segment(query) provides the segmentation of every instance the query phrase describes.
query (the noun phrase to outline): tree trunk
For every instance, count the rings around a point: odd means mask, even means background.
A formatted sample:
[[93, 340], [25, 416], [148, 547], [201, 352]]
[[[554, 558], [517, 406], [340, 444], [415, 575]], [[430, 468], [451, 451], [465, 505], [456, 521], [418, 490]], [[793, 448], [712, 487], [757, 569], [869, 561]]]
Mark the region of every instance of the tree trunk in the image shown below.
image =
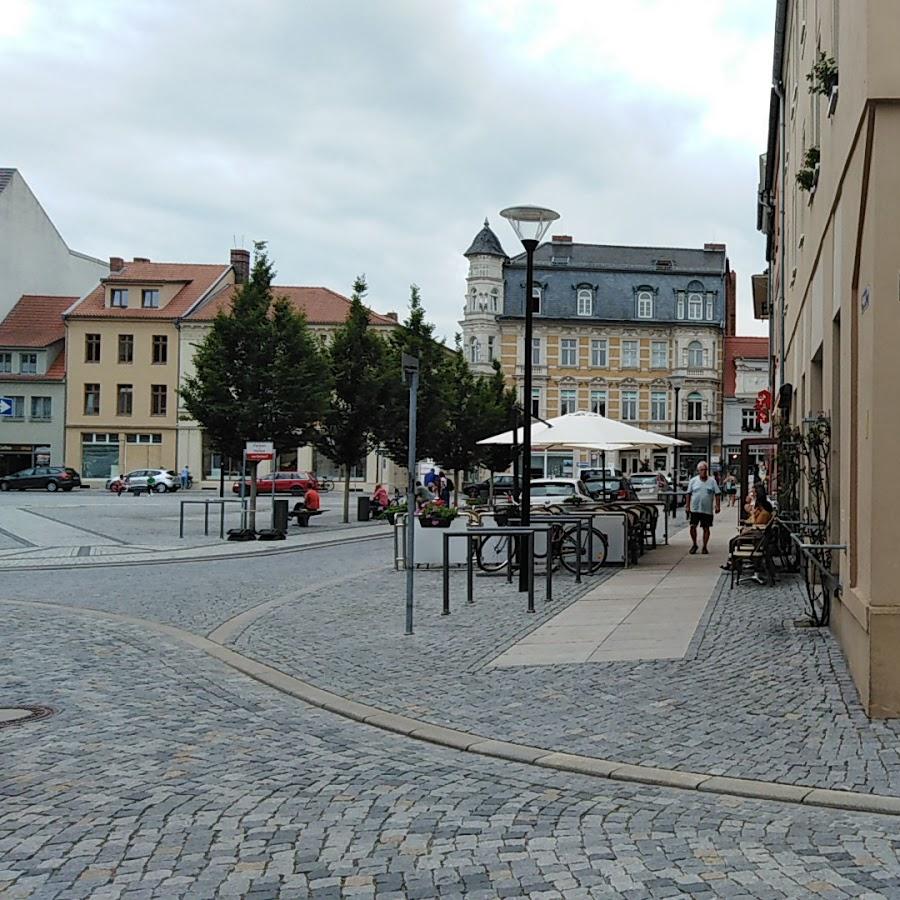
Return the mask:
[[454, 468], [454, 506], [459, 506], [459, 470]]
[[250, 492], [248, 516], [248, 529], [255, 532], [256, 528], [256, 511], [257, 489], [257, 484], [258, 462], [252, 462], [250, 474], [251, 478], [250, 485]]
[[345, 524], [349, 523], [349, 504], [350, 482], [350, 465], [343, 465], [344, 483], [343, 520]]

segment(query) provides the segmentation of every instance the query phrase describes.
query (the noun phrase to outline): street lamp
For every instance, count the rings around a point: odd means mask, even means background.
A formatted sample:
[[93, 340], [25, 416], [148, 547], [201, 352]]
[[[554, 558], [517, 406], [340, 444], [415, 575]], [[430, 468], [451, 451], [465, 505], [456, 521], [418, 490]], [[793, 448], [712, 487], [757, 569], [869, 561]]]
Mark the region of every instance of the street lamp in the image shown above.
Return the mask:
[[[674, 420], [674, 437], [678, 441], [680, 397], [680, 392], [685, 382], [685, 376], [672, 374], [668, 379], [668, 383], [674, 392], [675, 397]], [[677, 444], [674, 449], [675, 490], [678, 491], [679, 467], [679, 447]]]
[[[554, 210], [532, 206], [519, 206], [503, 209], [499, 214], [508, 220], [521, 241], [526, 253], [525, 318], [524, 351], [524, 406], [522, 447], [523, 451], [523, 463], [521, 496], [522, 524], [530, 524], [531, 423], [533, 374], [532, 369], [533, 315], [533, 264], [534, 252], [551, 224], [560, 217]], [[527, 561], [523, 561], [520, 571], [525, 572]]]

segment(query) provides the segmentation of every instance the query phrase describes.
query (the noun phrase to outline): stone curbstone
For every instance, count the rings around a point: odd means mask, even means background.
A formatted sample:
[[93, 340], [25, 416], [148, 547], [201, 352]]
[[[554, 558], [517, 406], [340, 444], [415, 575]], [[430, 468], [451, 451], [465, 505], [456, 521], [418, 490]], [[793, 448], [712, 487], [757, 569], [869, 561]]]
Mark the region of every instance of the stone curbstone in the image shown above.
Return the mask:
[[558, 770], [600, 777], [609, 777], [612, 772], [621, 767], [621, 763], [613, 762], [608, 760], [563, 752], [553, 752], [534, 761], [537, 765]]
[[639, 782], [652, 785], [685, 789], [697, 789], [699, 785], [708, 780], [709, 776], [695, 773], [664, 769], [656, 767], [626, 764], [615, 767], [608, 777], [614, 780]]
[[485, 739], [482, 737], [442, 726], [427, 724], [417, 721], [417, 728], [408, 735], [411, 737], [454, 749], [467, 751], [475, 744]]
[[468, 748], [469, 752], [500, 758], [515, 762], [532, 763], [539, 759], [548, 755], [548, 749], [496, 740], [474, 737], [478, 740]]
[[795, 803], [801, 803], [813, 788], [806, 786], [785, 784], [724, 776], [712, 776], [702, 781], [696, 788], [700, 791], [705, 792], [727, 794], [755, 799]]
[[802, 802], [806, 805], [890, 815], [900, 815], [900, 797], [873, 794], [869, 795], [837, 790], [814, 788], [807, 793]]

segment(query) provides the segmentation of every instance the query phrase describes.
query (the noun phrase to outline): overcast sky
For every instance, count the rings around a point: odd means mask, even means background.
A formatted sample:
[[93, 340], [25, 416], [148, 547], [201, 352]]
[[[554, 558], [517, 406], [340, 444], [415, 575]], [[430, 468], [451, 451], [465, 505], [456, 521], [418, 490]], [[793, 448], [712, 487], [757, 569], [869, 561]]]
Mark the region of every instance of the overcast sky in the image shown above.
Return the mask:
[[366, 273], [375, 310], [405, 312], [410, 282], [419, 283], [428, 314], [451, 340], [461, 314], [467, 266], [462, 254], [487, 215], [509, 254], [521, 247], [497, 210], [522, 202], [549, 206], [561, 213], [558, 231], [584, 242], [682, 246], [724, 241], [738, 275], [739, 330], [763, 333], [753, 320], [748, 276], [764, 267], [764, 244], [754, 227], [759, 155], [765, 148], [775, 0], [300, 0], [129, 0], [0, 0], [0, 80], [3, 90], [0, 166], [18, 167], [72, 248], [104, 258], [112, 255], [192, 262], [227, 261], [230, 247], [267, 239], [281, 284], [325, 285], [348, 295], [356, 273]]

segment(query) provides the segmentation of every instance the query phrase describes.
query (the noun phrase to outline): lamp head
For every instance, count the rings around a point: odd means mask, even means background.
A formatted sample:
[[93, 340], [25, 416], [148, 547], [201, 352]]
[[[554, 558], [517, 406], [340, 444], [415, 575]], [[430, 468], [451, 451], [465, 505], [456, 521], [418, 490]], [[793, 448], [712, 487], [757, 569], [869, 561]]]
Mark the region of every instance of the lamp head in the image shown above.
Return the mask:
[[543, 238], [552, 223], [559, 218], [559, 214], [551, 209], [525, 205], [507, 208], [501, 211], [500, 215], [508, 220], [521, 241], [533, 241], [537, 244]]
[[668, 380], [669, 386], [674, 390], [678, 391], [682, 389], [686, 380], [685, 375], [678, 375], [672, 374]]

